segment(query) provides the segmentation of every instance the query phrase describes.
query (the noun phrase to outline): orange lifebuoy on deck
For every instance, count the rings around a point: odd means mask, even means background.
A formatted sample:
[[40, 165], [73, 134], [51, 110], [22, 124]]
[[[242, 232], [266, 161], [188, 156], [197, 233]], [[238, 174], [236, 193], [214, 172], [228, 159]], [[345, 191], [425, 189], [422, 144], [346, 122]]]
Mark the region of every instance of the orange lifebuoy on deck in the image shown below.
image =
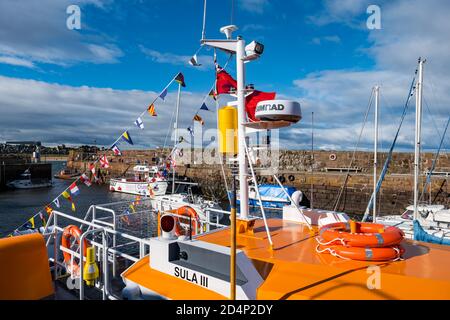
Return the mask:
[[182, 227], [181, 223], [182, 224], [189, 225], [189, 216], [191, 221], [191, 225], [192, 235], [196, 235], [196, 231], [200, 226], [200, 222], [199, 217], [197, 213], [192, 207], [188, 206], [183, 206], [173, 211], [175, 214], [181, 216], [186, 216], [186, 218], [175, 217], [175, 218], [177, 222], [175, 225], [175, 233], [177, 236], [186, 235], [186, 229]]
[[395, 260], [399, 258], [403, 255], [404, 251], [403, 247], [399, 246], [393, 246], [378, 248], [369, 248], [344, 246], [340, 245], [330, 246], [324, 246], [318, 245], [318, 251], [322, 253], [329, 253], [339, 257], [348, 259], [352, 260], [367, 261], [382, 261]]
[[[69, 225], [64, 229], [61, 241], [61, 245], [65, 248], [71, 250], [72, 244], [73, 244], [72, 239], [76, 242], [79, 247], [82, 232], [78, 227], [73, 225]], [[67, 267], [68, 272], [73, 276], [79, 276], [80, 268], [77, 262], [73, 259], [71, 254], [67, 252], [63, 251], [64, 261]], [[87, 256], [86, 255], [88, 244], [87, 239], [83, 239], [83, 256]]]
[[349, 223], [340, 222], [327, 225], [321, 228], [319, 235], [327, 244], [339, 244], [354, 247], [386, 247], [398, 245], [403, 240], [404, 234], [399, 228], [391, 226], [386, 226], [381, 224], [356, 222], [356, 232], [351, 234]]

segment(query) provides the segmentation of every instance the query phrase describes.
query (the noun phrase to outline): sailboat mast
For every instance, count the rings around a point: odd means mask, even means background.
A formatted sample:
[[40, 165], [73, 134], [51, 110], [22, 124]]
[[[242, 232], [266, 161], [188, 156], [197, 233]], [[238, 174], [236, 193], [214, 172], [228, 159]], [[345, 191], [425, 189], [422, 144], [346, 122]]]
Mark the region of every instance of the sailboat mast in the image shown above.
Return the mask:
[[[174, 125], [175, 135], [174, 148], [176, 148], [178, 143], [178, 127], [179, 111], [181, 92], [181, 84], [179, 84], [178, 89], [177, 101], [176, 106], [176, 117]], [[172, 194], [176, 193], [175, 192], [175, 174], [176, 174], [174, 165], [172, 165], [172, 180], [173, 178], [172, 185]], [[173, 152], [172, 157], [173, 160], [175, 158], [176, 152]]]
[[373, 222], [376, 223], [377, 207], [377, 166], [378, 144], [378, 132], [379, 102], [380, 88], [379, 86], [375, 86], [374, 91], [375, 89], [375, 104], [374, 119], [375, 117], [374, 124], [374, 152], [373, 175], [373, 185], [374, 189], [373, 198]]
[[416, 107], [415, 140], [415, 148], [414, 171], [414, 220], [417, 220], [418, 216], [419, 185], [420, 156], [421, 138], [422, 107], [423, 81], [423, 66], [426, 60], [419, 58], [419, 79], [416, 86]]

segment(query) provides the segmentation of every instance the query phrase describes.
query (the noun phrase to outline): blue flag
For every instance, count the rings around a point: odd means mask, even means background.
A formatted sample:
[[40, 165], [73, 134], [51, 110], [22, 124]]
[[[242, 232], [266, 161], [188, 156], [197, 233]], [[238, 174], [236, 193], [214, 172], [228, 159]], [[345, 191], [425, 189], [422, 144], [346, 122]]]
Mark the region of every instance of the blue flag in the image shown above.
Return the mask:
[[206, 104], [204, 103], [203, 103], [200, 109], [203, 110], [209, 111], [209, 110]]
[[132, 145], [134, 144], [132, 140], [130, 135], [129, 135], [128, 131], [125, 131], [122, 135], [122, 139], [126, 141], [128, 143]]

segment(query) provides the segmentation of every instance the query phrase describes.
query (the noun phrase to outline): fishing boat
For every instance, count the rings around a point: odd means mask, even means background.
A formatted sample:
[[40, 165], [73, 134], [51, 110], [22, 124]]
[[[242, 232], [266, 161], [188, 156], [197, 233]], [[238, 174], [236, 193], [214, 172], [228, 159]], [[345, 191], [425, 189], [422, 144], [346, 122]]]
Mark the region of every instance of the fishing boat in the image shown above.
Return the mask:
[[64, 168], [66, 169], [63, 169], [58, 173], [54, 175], [54, 178], [58, 179], [67, 180], [74, 180], [78, 179], [81, 175], [76, 169], [74, 170], [68, 168]]
[[32, 179], [31, 173], [29, 169], [27, 169], [21, 174], [19, 179], [14, 180], [7, 183], [7, 187], [14, 189], [30, 189], [43, 188], [49, 187], [53, 186], [51, 180], [45, 179]]
[[112, 178], [110, 181], [110, 191], [115, 192], [138, 195], [151, 196], [164, 195], [168, 187], [168, 181], [164, 176], [160, 174], [157, 166], [150, 167], [143, 165], [138, 165], [133, 168], [133, 173], [130, 177]]

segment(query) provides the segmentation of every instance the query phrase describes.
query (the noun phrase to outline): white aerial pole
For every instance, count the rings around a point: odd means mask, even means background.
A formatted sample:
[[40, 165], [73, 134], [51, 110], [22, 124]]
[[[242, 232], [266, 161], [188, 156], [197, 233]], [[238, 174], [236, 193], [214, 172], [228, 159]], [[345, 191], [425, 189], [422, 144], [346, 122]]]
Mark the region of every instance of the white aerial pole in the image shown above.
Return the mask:
[[[181, 92], [181, 84], [179, 84], [178, 91], [177, 101], [176, 106], [176, 117], [174, 125], [175, 137], [174, 148], [176, 148], [178, 143], [178, 127], [179, 111]], [[175, 192], [175, 176], [176, 174], [174, 165], [172, 165], [172, 171], [173, 177], [172, 186], [172, 194], [176, 193]], [[171, 156], [174, 161], [174, 159], [176, 154], [175, 150]]]
[[378, 142], [378, 132], [379, 102], [380, 87], [375, 85], [374, 91], [375, 89], [375, 104], [374, 119], [375, 117], [374, 124], [374, 153], [373, 176], [373, 185], [374, 189], [373, 206], [373, 223], [376, 223], [377, 207], [377, 164]]
[[419, 181], [420, 159], [421, 137], [422, 106], [423, 82], [423, 66], [426, 60], [419, 58], [419, 79], [416, 86], [416, 104], [415, 143], [415, 148], [414, 171], [414, 220], [417, 220], [418, 216], [418, 208], [419, 186]]
[[244, 219], [248, 219], [248, 183], [247, 179], [248, 173], [248, 168], [245, 149], [246, 147], [246, 129], [244, 125], [246, 121], [245, 96], [245, 68], [244, 64], [245, 50], [245, 41], [240, 37], [238, 37], [236, 47], [237, 84], [238, 119], [238, 130], [239, 150], [238, 152], [239, 168], [240, 203], [240, 218]]

